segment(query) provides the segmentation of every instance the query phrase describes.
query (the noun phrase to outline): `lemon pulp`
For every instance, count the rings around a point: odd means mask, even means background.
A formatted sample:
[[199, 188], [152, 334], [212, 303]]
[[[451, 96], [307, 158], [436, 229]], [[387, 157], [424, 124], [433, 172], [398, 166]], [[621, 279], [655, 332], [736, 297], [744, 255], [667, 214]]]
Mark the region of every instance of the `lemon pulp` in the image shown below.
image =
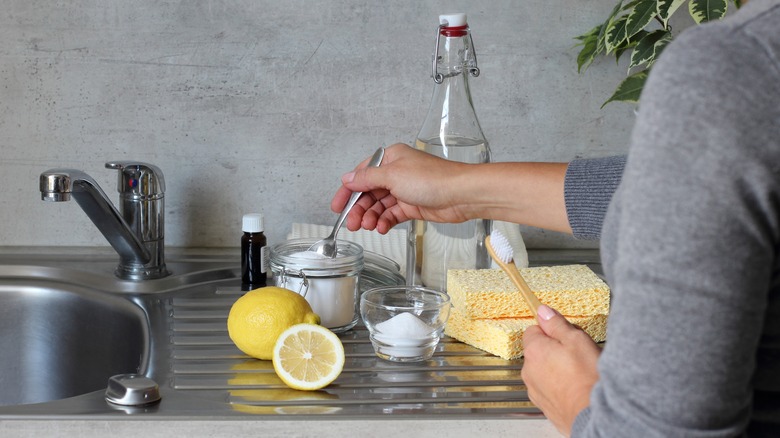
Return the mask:
[[339, 338], [327, 328], [317, 325], [302, 323], [293, 326], [284, 331], [278, 338], [273, 351], [273, 363], [276, 373], [283, 382], [292, 388], [303, 390], [314, 390], [322, 388], [334, 381], [340, 374], [343, 369], [345, 358], [343, 346]]

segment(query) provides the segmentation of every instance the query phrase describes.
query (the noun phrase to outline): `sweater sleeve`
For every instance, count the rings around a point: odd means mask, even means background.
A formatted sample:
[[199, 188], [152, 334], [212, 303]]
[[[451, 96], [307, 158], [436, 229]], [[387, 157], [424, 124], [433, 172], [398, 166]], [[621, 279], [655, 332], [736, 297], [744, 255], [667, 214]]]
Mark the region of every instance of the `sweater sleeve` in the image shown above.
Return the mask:
[[603, 221], [609, 204], [616, 189], [620, 182], [626, 161], [626, 156], [611, 156], [611, 157], [574, 160], [568, 165], [564, 183], [564, 193], [567, 213], [569, 222], [575, 237], [580, 239], [595, 240], [600, 238]]

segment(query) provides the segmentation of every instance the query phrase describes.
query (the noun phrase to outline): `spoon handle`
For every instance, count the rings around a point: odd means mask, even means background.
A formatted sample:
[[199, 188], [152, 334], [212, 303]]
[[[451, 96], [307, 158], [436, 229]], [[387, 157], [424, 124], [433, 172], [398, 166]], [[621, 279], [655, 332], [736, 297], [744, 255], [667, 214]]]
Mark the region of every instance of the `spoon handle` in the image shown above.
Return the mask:
[[[353, 192], [344, 208], [339, 216], [333, 229], [332, 235], [335, 237], [336, 232], [340, 229], [346, 217], [363, 192]], [[377, 167], [380, 165], [384, 155], [384, 148], [380, 147], [373, 155], [367, 166], [370, 167]]]

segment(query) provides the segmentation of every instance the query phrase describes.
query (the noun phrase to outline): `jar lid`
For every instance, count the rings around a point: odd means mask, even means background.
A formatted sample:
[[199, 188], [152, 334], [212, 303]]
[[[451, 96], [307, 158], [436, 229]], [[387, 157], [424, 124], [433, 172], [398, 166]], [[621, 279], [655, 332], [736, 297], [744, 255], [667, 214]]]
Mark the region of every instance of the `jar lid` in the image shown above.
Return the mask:
[[345, 240], [337, 240], [337, 254], [336, 258], [324, 257], [307, 249], [320, 239], [304, 238], [292, 239], [275, 245], [270, 248], [270, 261], [272, 269], [276, 268], [296, 271], [305, 270], [307, 275], [318, 276], [329, 276], [342, 274], [355, 271], [360, 272], [364, 266], [364, 255], [363, 248], [356, 243]]
[[262, 214], [258, 213], [253, 213], [251, 214], [244, 214], [242, 221], [242, 231], [247, 232], [253, 233], [264, 232], [264, 219]]

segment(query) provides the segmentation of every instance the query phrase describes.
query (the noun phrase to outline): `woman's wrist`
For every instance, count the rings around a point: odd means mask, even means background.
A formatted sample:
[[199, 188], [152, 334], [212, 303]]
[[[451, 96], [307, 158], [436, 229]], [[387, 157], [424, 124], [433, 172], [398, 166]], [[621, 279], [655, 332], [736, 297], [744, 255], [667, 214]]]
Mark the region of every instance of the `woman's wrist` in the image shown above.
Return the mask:
[[562, 232], [571, 232], [566, 213], [563, 189], [567, 163], [502, 162], [495, 163], [464, 165], [453, 182], [451, 190], [459, 190], [455, 202], [469, 219], [481, 218], [499, 220], [534, 226]]

